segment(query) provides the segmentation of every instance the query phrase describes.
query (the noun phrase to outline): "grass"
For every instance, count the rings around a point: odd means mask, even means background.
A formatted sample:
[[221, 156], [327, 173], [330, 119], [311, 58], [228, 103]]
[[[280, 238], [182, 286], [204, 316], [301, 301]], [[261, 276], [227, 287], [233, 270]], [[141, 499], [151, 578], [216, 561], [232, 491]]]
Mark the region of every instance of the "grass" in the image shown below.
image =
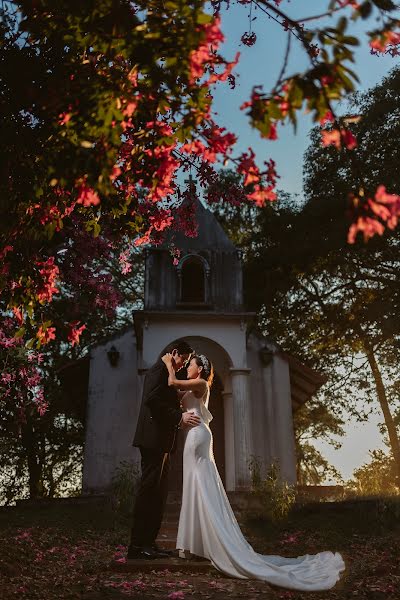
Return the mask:
[[382, 600], [399, 600], [400, 593], [400, 504], [393, 501], [381, 502], [339, 503], [335, 505], [319, 504], [296, 509], [285, 522], [274, 524], [247, 515], [240, 519], [243, 531], [258, 553], [295, 556], [329, 549], [343, 553], [347, 568], [341, 580], [333, 590], [313, 593], [297, 592], [276, 588], [262, 582], [229, 579], [216, 571], [211, 574], [190, 574], [162, 572], [142, 573], [115, 573], [108, 568], [111, 561], [125, 554], [130, 528], [130, 519], [117, 514], [109, 507], [51, 505], [45, 508], [21, 507], [0, 510], [0, 598], [6, 600], [18, 599], [41, 600], [65, 599], [100, 600], [135, 597], [180, 600], [186, 598], [199, 599], [252, 598], [267, 597], [273, 600], [284, 599], [301, 600], [307, 598], [337, 600], [359, 599]]

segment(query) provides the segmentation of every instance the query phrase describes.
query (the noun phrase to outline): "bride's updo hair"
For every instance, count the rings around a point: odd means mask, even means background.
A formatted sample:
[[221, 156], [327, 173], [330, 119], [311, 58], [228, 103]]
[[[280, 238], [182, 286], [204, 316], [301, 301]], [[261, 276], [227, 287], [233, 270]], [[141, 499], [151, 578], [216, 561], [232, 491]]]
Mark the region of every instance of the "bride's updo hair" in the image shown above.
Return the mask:
[[213, 380], [214, 376], [214, 372], [213, 365], [205, 355], [201, 354], [196, 354], [191, 358], [194, 358], [198, 367], [203, 367], [202, 375], [209, 385], [211, 387]]

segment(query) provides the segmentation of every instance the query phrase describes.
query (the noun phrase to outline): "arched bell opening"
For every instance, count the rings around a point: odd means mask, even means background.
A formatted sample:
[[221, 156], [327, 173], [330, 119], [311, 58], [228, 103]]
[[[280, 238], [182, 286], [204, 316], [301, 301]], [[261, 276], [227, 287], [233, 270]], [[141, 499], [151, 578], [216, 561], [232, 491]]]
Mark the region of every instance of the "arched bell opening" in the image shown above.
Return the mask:
[[210, 270], [209, 265], [205, 258], [197, 254], [188, 254], [182, 258], [177, 267], [178, 283], [177, 306], [181, 308], [208, 308], [210, 304], [210, 297], [209, 280]]

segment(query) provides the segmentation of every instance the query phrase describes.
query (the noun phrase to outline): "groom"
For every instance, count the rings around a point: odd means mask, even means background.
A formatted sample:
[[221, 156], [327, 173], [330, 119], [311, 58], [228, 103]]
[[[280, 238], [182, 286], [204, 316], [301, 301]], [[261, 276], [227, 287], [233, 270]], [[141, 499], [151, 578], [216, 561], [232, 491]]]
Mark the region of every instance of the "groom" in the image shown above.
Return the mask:
[[[182, 411], [176, 390], [168, 385], [168, 370], [161, 358], [148, 370], [145, 379], [142, 400], [136, 431], [132, 445], [139, 447], [141, 455], [141, 478], [135, 502], [130, 544], [128, 548], [128, 559], [148, 559], [162, 558], [170, 555], [170, 553], [157, 547], [155, 543], [161, 524], [168, 491], [169, 454], [175, 451], [177, 431], [180, 426], [194, 427], [200, 423], [200, 418], [192, 413]], [[174, 371], [178, 371], [188, 363], [193, 352], [192, 348], [185, 342], [179, 342], [165, 350], [172, 354]]]

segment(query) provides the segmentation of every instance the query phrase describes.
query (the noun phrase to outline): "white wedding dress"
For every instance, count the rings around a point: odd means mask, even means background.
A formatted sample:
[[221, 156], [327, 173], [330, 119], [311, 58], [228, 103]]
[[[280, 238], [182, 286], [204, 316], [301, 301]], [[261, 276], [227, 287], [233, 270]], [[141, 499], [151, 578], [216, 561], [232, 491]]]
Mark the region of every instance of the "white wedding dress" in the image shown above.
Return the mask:
[[326, 590], [332, 588], [338, 580], [345, 566], [340, 553], [324, 552], [292, 558], [270, 555], [257, 554], [243, 536], [229, 502], [214, 460], [212, 435], [209, 426], [212, 416], [208, 409], [209, 391], [204, 398], [204, 402], [189, 391], [181, 399], [184, 408], [199, 415], [201, 419], [201, 424], [187, 431], [183, 455], [183, 491], [176, 547], [180, 552], [180, 556], [192, 554], [209, 559], [215, 568], [232, 577], [243, 579], [256, 579], [265, 581], [277, 586], [306, 591]]

